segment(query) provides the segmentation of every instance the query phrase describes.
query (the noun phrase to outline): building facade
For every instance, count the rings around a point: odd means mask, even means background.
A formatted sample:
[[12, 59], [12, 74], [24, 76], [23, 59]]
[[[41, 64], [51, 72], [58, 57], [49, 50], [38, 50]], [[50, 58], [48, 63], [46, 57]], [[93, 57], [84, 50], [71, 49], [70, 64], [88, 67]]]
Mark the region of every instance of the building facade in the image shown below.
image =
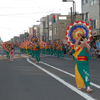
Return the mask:
[[39, 31], [39, 25], [33, 25], [32, 28], [33, 32], [31, 33], [35, 34], [34, 33], [38, 36], [40, 36]]
[[[71, 20], [71, 16], [69, 15], [59, 15], [57, 16], [57, 20], [54, 24], [53, 22], [53, 40], [57, 40], [58, 39], [63, 40], [64, 44], [68, 44], [67, 43], [65, 36], [66, 31], [68, 26], [72, 23]], [[81, 21], [82, 20], [82, 16], [80, 15], [76, 15], [76, 21]]]
[[82, 4], [82, 20], [90, 24], [92, 28], [93, 34], [93, 35], [97, 40], [100, 35], [100, 0], [81, 0], [82, 2], [81, 6]]

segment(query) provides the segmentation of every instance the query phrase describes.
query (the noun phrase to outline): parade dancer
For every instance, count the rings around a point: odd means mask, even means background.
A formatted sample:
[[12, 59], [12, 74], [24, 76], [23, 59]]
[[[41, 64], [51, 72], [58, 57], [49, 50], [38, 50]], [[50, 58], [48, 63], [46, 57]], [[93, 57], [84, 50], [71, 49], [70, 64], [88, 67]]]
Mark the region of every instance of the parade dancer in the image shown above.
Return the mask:
[[39, 62], [40, 62], [40, 47], [39, 43], [36, 43], [35, 46], [34, 51], [35, 55], [36, 63]]
[[57, 49], [57, 57], [60, 57], [61, 55], [61, 45], [58, 45], [56, 49]]
[[9, 54], [10, 58], [10, 61], [13, 61], [14, 52], [14, 48], [12, 47]]
[[62, 44], [61, 53], [61, 57], [64, 57], [64, 52], [65, 48], [64, 44]]
[[56, 56], [56, 45], [54, 44], [53, 46], [54, 56]]
[[[90, 54], [89, 56], [90, 47], [86, 40], [82, 38], [84, 38], [84, 36], [81, 36], [75, 43], [75, 51], [77, 51], [73, 54], [76, 59], [77, 57], [77, 60], [75, 68], [75, 76], [77, 87], [78, 89], [82, 89], [86, 86], [88, 92], [91, 92], [92, 90], [90, 87], [90, 78], [89, 65], [88, 67], [89, 63], [88, 65], [90, 58], [91, 60]], [[78, 45], [79, 43], [79, 47]]]
[[51, 55], [53, 55], [53, 45], [51, 45]]
[[78, 90], [79, 89], [84, 89], [86, 87], [88, 92], [90, 92], [93, 90], [90, 87], [90, 78], [89, 65], [89, 61], [91, 58], [89, 54], [91, 48], [90, 47], [88, 43], [89, 43], [92, 37], [92, 30], [91, 26], [87, 23], [82, 21], [76, 21], [69, 25], [66, 31], [65, 37], [68, 43], [71, 47], [74, 47], [75, 51], [76, 52], [72, 55], [77, 59], [75, 69], [75, 77]]
[[31, 50], [32, 54], [31, 52], [32, 57], [34, 57], [34, 47], [32, 47]]

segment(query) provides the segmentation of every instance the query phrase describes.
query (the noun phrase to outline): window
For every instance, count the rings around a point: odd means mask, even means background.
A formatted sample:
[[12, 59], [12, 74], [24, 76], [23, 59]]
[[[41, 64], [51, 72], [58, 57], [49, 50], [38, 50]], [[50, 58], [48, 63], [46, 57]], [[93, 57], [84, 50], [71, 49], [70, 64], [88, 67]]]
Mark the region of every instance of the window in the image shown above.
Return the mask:
[[95, 5], [97, 2], [97, 0], [93, 0], [94, 2]]
[[88, 4], [88, 0], [82, 0], [82, 5], [86, 4], [87, 2]]
[[86, 0], [86, 3], [88, 3], [88, 0]]
[[83, 1], [85, 5], [86, 1], [86, 0]]
[[92, 19], [91, 24], [92, 29], [96, 29], [97, 27], [97, 20], [93, 20]]
[[88, 19], [88, 11], [86, 14], [86, 18]]
[[91, 1], [90, 5], [92, 6], [93, 5], [93, 1]]
[[82, 14], [82, 21], [84, 21], [84, 14]]
[[90, 3], [91, 6], [95, 5], [97, 2], [97, 0], [92, 0]]
[[84, 5], [84, 0], [82, 0], [82, 5]]
[[89, 15], [88, 11], [85, 15], [85, 22], [89, 23], [88, 22]]

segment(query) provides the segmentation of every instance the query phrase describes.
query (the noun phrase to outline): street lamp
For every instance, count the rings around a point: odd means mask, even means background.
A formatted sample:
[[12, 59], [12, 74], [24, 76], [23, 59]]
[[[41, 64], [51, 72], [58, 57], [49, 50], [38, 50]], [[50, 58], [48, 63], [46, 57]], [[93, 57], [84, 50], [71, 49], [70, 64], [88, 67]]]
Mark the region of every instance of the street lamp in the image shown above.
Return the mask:
[[[74, 0], [63, 0], [63, 2], [73, 2], [73, 23], [74, 21], [74, 14], [75, 16], [75, 20], [76, 18], [76, 4]], [[74, 3], [75, 5], [75, 14], [74, 11]], [[72, 11], [72, 10], [71, 9], [71, 11]], [[72, 19], [72, 16], [71, 17]]]

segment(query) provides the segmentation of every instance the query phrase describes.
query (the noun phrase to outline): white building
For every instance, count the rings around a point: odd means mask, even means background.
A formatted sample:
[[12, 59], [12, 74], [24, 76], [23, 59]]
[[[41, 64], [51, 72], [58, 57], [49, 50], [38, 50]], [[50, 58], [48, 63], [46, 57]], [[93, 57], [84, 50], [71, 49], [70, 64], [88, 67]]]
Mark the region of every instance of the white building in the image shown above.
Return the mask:
[[90, 24], [92, 28], [93, 32], [93, 36], [96, 36], [96, 37], [98, 40], [97, 36], [99, 36], [100, 36], [100, 28], [99, 30], [100, 26], [100, 0], [81, 0], [82, 2], [81, 6], [82, 4], [82, 12], [83, 16], [82, 14], [82, 20]]

